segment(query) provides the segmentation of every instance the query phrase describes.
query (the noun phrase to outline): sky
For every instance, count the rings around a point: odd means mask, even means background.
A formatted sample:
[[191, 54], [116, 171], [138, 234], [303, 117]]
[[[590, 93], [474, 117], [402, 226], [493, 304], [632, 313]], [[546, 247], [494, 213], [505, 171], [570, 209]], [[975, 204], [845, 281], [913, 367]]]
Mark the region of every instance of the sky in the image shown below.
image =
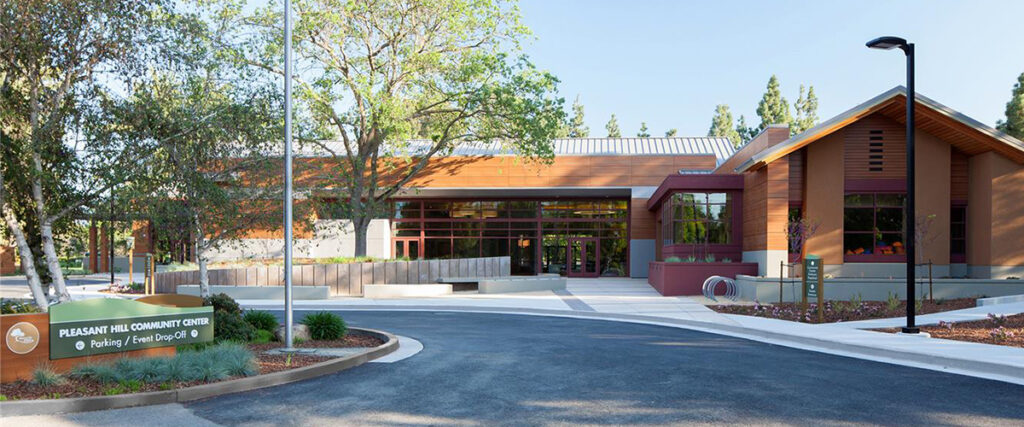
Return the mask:
[[585, 108], [585, 121], [594, 137], [606, 136], [604, 125], [614, 112], [624, 136], [635, 135], [644, 120], [653, 136], [662, 136], [667, 129], [677, 128], [680, 136], [706, 136], [716, 104], [728, 104], [736, 118], [745, 114], [749, 126], [759, 123], [755, 110], [771, 74], [778, 75], [784, 97], [795, 103], [800, 83], [813, 86], [819, 101], [818, 118], [825, 120], [898, 85], [905, 85], [905, 58], [900, 50], [882, 51], [865, 48], [864, 42], [881, 35], [901, 36], [916, 44], [916, 91], [991, 126], [1002, 117], [1014, 83], [1024, 68], [1024, 0], [971, 1], [784, 1], [522, 0], [520, 6], [524, 22], [534, 33], [525, 49], [534, 63], [558, 76], [567, 109], [578, 94]]

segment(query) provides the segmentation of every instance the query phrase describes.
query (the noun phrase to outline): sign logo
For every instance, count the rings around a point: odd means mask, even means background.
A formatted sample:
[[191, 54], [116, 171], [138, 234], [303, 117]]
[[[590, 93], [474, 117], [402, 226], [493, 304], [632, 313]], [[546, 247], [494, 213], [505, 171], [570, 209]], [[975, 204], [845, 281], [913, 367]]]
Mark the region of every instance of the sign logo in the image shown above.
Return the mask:
[[38, 345], [40, 338], [40, 334], [38, 330], [33, 324], [26, 322], [20, 322], [13, 325], [7, 330], [5, 342], [7, 346], [13, 353], [20, 354], [26, 354], [34, 350]]

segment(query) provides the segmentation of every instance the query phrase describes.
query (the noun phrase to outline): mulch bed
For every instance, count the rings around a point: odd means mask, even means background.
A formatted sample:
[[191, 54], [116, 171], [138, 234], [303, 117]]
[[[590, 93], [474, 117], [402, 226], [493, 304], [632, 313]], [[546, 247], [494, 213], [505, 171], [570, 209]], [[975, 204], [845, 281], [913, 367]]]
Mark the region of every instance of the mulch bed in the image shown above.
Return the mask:
[[[897, 307], [890, 309], [886, 302], [866, 301], [862, 302], [840, 301], [825, 301], [824, 323], [842, 322], [873, 319], [899, 317], [904, 316], [906, 312], [906, 302], [902, 301]], [[708, 305], [710, 309], [720, 313], [746, 315], [809, 323], [818, 323], [818, 317], [816, 304], [810, 304], [807, 310], [803, 310], [800, 303], [764, 304], [757, 304], [751, 305]], [[925, 301], [917, 314], [927, 314], [976, 307], [976, 301], [973, 297], [945, 300]]]
[[[106, 395], [119, 384], [103, 384], [93, 380], [73, 378], [65, 376], [65, 380], [62, 384], [50, 386], [40, 386], [28, 381], [17, 381], [0, 385], [0, 395], [10, 400], [63, 398], [97, 396]], [[265, 374], [303, 367], [329, 360], [334, 357], [293, 354], [289, 360], [288, 355], [278, 355], [264, 354], [266, 350], [282, 347], [282, 343], [273, 342], [264, 344], [248, 344], [247, 346], [256, 356], [260, 374]], [[375, 347], [381, 345], [385, 342], [377, 337], [362, 335], [349, 335], [339, 340], [307, 341], [295, 345], [300, 348], [336, 348]], [[192, 382], [175, 382], [160, 384], [142, 383], [140, 389], [131, 391], [125, 390], [115, 394], [127, 392], [148, 392], [183, 388], [207, 383], [201, 380]], [[233, 377], [226, 380], [238, 378]]]
[[[1002, 326], [1003, 330], [999, 332], [997, 323], [990, 319], [965, 322], [945, 323], [941, 325], [921, 326], [921, 330], [928, 333], [935, 338], [1018, 347], [1024, 348], [1024, 314], [1005, 316], [1005, 322]], [[886, 328], [882, 329], [874, 329], [875, 331], [892, 333], [899, 332], [901, 328]]]

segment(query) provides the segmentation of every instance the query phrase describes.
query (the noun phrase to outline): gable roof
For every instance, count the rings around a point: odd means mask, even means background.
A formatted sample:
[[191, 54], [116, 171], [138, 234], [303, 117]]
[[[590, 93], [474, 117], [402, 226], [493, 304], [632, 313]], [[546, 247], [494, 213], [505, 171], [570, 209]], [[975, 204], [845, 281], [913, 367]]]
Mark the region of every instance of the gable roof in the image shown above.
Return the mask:
[[[955, 147], [969, 155], [979, 154], [988, 151], [996, 151], [1018, 163], [1024, 164], [1024, 142], [984, 124], [918, 93], [916, 94], [915, 117], [917, 128], [948, 142]], [[753, 156], [734, 170], [739, 173], [758, 168], [804, 147], [869, 115], [879, 113], [905, 125], [907, 90], [904, 86], [897, 86], [873, 98]]]

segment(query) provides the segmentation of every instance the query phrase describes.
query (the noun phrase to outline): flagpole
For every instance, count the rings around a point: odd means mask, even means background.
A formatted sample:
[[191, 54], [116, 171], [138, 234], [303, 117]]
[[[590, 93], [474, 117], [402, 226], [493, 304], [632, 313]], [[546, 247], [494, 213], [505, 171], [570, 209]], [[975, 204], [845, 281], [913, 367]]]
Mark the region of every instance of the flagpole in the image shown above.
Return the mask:
[[284, 263], [285, 285], [285, 350], [293, 349], [292, 272], [293, 227], [292, 206], [293, 199], [292, 192], [292, 27], [290, 5], [290, 0], [284, 0], [284, 67], [285, 81], [284, 85], [285, 95], [285, 152], [284, 156], [285, 168], [284, 223]]

